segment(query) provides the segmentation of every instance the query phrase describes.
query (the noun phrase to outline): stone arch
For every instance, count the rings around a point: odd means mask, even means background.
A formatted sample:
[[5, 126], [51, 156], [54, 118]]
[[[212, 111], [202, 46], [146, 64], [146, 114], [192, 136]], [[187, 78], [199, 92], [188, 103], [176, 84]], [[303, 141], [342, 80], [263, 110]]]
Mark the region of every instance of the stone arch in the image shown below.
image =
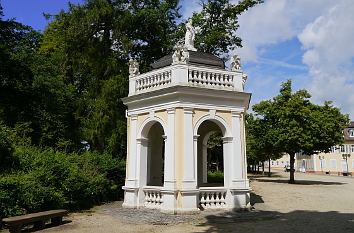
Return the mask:
[[198, 119], [194, 127], [194, 135], [197, 136], [198, 134], [198, 130], [201, 124], [206, 121], [209, 120], [217, 124], [220, 128], [224, 137], [230, 137], [231, 135], [231, 130], [227, 122], [221, 117], [217, 115], [216, 114], [213, 118], [210, 114], [208, 114]]
[[165, 122], [159, 117], [155, 116], [153, 117], [149, 117], [144, 120], [141, 125], [138, 131], [137, 138], [139, 139], [141, 138], [146, 139], [151, 127], [157, 122], [162, 126], [165, 136], [166, 134], [166, 127]]

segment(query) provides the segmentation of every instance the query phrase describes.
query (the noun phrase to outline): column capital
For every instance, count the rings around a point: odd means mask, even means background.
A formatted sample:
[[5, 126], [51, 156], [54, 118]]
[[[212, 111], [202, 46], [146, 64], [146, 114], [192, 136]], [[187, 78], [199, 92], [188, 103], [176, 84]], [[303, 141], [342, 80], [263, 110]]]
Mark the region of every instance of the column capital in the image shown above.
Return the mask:
[[129, 114], [128, 112], [128, 115], [131, 119], [133, 121], [137, 120], [138, 116], [137, 114]]
[[197, 141], [200, 135], [194, 135], [193, 137], [194, 141]]
[[182, 108], [184, 109], [184, 114], [193, 114], [194, 112], [194, 108], [188, 107], [187, 107]]
[[170, 114], [175, 114], [175, 110], [177, 109], [174, 108], [170, 108], [166, 109], [167, 113]]
[[231, 143], [233, 141], [233, 137], [222, 137], [223, 142], [224, 144], [227, 143]]
[[143, 144], [148, 143], [149, 140], [146, 138], [138, 138], [136, 140], [138, 145], [139, 144]]
[[233, 117], [239, 117], [245, 112], [241, 111], [231, 111], [232, 118]]

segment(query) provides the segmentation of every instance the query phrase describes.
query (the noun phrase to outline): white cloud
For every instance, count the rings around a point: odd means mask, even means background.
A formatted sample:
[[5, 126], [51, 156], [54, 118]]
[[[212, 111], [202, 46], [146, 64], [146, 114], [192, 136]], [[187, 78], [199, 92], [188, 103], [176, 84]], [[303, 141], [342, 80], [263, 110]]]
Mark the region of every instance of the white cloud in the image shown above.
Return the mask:
[[282, 42], [290, 39], [297, 35], [303, 29], [306, 24], [330, 7], [329, 3], [333, 3], [333, 0], [269, 0], [252, 8], [240, 16], [239, 21], [240, 27], [238, 34], [243, 40], [243, 47], [237, 51], [245, 61], [257, 61], [261, 46]]
[[[293, 73], [265, 82], [264, 72], [260, 69], [256, 75], [253, 68], [254, 81], [250, 75], [248, 90], [253, 91], [255, 99], [272, 97], [279, 89], [279, 83], [285, 81], [287, 77], [307, 77], [294, 82], [298, 84], [297, 88], [306, 88], [311, 92], [314, 101], [318, 103], [328, 100], [333, 100], [335, 105], [341, 107], [344, 113], [350, 113], [352, 120], [354, 117], [354, 0], [267, 0], [262, 4], [258, 5], [243, 13], [239, 18], [240, 27], [236, 34], [243, 39], [243, 47], [232, 53], [241, 54], [242, 61], [257, 67], [266, 67], [268, 72], [274, 70], [274, 76], [280, 67], [292, 69]], [[286, 59], [279, 62], [272, 57], [262, 57], [270, 54], [269, 45], [276, 45], [294, 39], [298, 39], [302, 47], [298, 49], [300, 56], [302, 53], [302, 61], [308, 70], [298, 65], [288, 64]], [[182, 5], [182, 13], [185, 19], [192, 15], [192, 11], [200, 11], [201, 7], [198, 0], [183, 0]], [[267, 77], [274, 77], [268, 73]], [[288, 48], [284, 47], [285, 54]], [[260, 88], [258, 83], [263, 83]], [[263, 93], [257, 93], [260, 89]]]
[[344, 112], [350, 113], [351, 117], [354, 118], [354, 66], [353, 62], [354, 54], [354, 48], [353, 44], [354, 38], [354, 5], [353, 1], [347, 0], [339, 1], [324, 14], [318, 17], [312, 22], [307, 25], [298, 37], [303, 46], [305, 52], [303, 56], [303, 63], [309, 67], [312, 78], [312, 82], [308, 85], [314, 100], [318, 102], [326, 100], [333, 100], [336, 105], [342, 108]]

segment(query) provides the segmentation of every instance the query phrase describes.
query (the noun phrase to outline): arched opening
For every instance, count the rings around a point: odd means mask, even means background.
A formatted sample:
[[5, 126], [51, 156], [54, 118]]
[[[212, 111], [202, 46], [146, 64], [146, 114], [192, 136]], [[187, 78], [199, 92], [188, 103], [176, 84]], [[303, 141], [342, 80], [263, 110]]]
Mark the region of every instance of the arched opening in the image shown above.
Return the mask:
[[148, 132], [147, 137], [147, 171], [146, 182], [148, 186], [163, 186], [164, 178], [164, 168], [165, 148], [164, 131], [162, 125], [158, 122], [154, 122]]
[[206, 120], [200, 124], [197, 132], [199, 136], [197, 144], [197, 181], [199, 187], [208, 186], [224, 186], [224, 169], [223, 146], [222, 139], [223, 135], [223, 131], [218, 124], [211, 120]]

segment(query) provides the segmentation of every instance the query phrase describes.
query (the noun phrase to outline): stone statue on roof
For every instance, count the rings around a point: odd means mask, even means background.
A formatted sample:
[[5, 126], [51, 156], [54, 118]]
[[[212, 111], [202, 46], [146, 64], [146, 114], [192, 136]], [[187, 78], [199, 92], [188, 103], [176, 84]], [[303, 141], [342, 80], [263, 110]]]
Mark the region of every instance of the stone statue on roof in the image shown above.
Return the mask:
[[188, 62], [189, 58], [189, 53], [186, 47], [178, 45], [177, 44], [174, 48], [175, 50], [172, 56], [172, 64], [186, 64]]
[[198, 50], [194, 47], [195, 33], [196, 33], [195, 29], [192, 25], [192, 19], [190, 19], [186, 24], [185, 42], [185, 44], [184, 46], [188, 49], [186, 50], [196, 51]]
[[133, 77], [138, 75], [140, 74], [139, 69], [139, 64], [136, 60], [130, 59], [129, 62], [129, 77]]
[[231, 71], [237, 71], [241, 70], [241, 60], [240, 56], [236, 55], [234, 55], [231, 60]]

